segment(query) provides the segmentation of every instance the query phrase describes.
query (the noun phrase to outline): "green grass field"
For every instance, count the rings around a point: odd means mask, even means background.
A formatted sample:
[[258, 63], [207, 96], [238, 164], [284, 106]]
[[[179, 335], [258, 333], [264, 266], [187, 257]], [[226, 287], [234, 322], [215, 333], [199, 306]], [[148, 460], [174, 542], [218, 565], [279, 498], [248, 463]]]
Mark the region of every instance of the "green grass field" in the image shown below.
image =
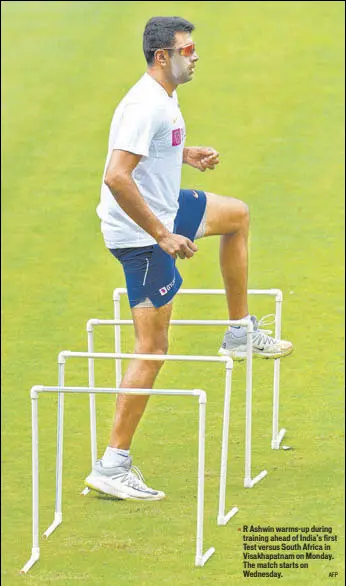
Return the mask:
[[[274, 584], [276, 579], [243, 578], [242, 525], [331, 526], [338, 540], [332, 545], [333, 561], [312, 560], [307, 569], [286, 569], [280, 585], [344, 584], [344, 489], [343, 485], [344, 361], [343, 249], [344, 3], [340, 1], [172, 2], [14, 2], [2, 1], [2, 311], [2, 579], [4, 585], [125, 586]], [[133, 456], [149, 484], [165, 491], [169, 497], [161, 503], [128, 503], [79, 494], [90, 466], [88, 397], [66, 397], [63, 505], [64, 523], [47, 541], [41, 540], [41, 559], [25, 577], [18, 574], [31, 553], [31, 409], [29, 393], [32, 384], [57, 384], [57, 355], [62, 349], [86, 350], [85, 322], [91, 317], [112, 318], [112, 289], [125, 284], [121, 269], [104, 247], [96, 214], [111, 117], [116, 104], [146, 68], [140, 45], [145, 21], [156, 14], [183, 16], [196, 24], [194, 36], [200, 58], [194, 81], [179, 89], [180, 102], [187, 126], [188, 144], [213, 145], [223, 156], [218, 169], [205, 175], [184, 167], [182, 185], [237, 197], [249, 203], [252, 218], [249, 287], [283, 289], [283, 337], [294, 341], [295, 351], [281, 366], [280, 425], [288, 429], [284, 442], [294, 448], [289, 451], [271, 451], [272, 364], [254, 362], [253, 472], [268, 469], [268, 477], [250, 491], [243, 488], [245, 366], [236, 365], [234, 375], [227, 506], [237, 505], [241, 511], [225, 528], [216, 525], [223, 402], [223, 369], [219, 366], [165, 364], [156, 387], [204, 388], [208, 393], [206, 451], [205, 549], [213, 545], [217, 551], [204, 568], [194, 569], [197, 454], [197, 412], [195, 400], [152, 398], [133, 445]], [[53, 521], [55, 484], [56, 397], [39, 397], [40, 444], [40, 533]], [[181, 265], [185, 287], [223, 287], [218, 265], [218, 238], [200, 241], [198, 254], [191, 262]], [[216, 354], [223, 332], [217, 328], [172, 328], [170, 353]], [[227, 318], [225, 304], [220, 297], [180, 298], [175, 303], [174, 318]], [[107, 443], [113, 412], [113, 398], [102, 396], [97, 402], [99, 456]], [[67, 363], [66, 384], [88, 385], [86, 360]], [[100, 360], [96, 365], [96, 384], [113, 386], [115, 365]], [[109, 327], [96, 331], [96, 350], [113, 351], [113, 333]], [[259, 316], [274, 309], [267, 299], [251, 298], [250, 310]], [[132, 352], [133, 333], [124, 329], [124, 349]], [[122, 315], [129, 316], [126, 300], [122, 301]]]

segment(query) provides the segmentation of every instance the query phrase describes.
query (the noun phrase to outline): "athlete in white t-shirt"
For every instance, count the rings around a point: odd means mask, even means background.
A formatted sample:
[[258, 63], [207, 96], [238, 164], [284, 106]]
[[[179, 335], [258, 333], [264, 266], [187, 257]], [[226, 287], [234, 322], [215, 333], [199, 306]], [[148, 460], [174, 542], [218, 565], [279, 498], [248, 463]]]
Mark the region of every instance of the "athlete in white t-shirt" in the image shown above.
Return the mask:
[[[112, 121], [99, 205], [97, 209], [106, 246], [123, 265], [135, 331], [135, 353], [166, 354], [168, 349], [168, 331], [174, 296], [181, 285], [182, 279], [175, 265], [175, 258], [192, 258], [198, 251], [193, 239], [204, 236], [220, 235], [220, 267], [225, 286], [229, 320], [252, 319], [254, 326], [253, 353], [264, 358], [276, 358], [290, 354], [293, 348], [290, 342], [274, 339], [261, 330], [255, 316], [249, 316], [247, 304], [247, 249], [249, 214], [246, 204], [237, 199], [200, 191], [180, 189], [181, 167], [185, 163], [202, 171], [213, 170], [219, 162], [219, 153], [211, 147], [185, 147], [185, 125], [177, 100], [176, 87], [193, 79], [198, 58], [191, 34], [195, 27], [186, 20], [176, 17], [154, 17], [148, 22], [144, 31], [143, 48], [148, 70], [118, 105]], [[133, 436], [147, 403], [148, 395], [121, 395], [117, 399], [116, 411], [109, 446], [85, 481], [88, 487], [122, 499], [157, 500], [164, 498], [164, 493], [147, 487], [134, 471], [129, 451]], [[161, 361], [132, 360], [121, 382], [121, 388], [151, 388], [165, 359]], [[239, 360], [246, 356], [246, 329], [235, 325], [226, 332], [219, 352]]]

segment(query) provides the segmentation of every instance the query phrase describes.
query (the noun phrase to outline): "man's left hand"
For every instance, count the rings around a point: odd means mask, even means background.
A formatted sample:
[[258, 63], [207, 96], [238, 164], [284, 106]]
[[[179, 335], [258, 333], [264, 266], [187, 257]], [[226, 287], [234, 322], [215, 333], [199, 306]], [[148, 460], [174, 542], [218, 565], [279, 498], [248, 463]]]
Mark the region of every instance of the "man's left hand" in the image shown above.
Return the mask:
[[213, 170], [219, 162], [219, 153], [214, 149], [210, 147], [186, 147], [184, 150], [183, 162], [188, 164], [193, 167], [198, 169], [203, 172], [207, 169]]

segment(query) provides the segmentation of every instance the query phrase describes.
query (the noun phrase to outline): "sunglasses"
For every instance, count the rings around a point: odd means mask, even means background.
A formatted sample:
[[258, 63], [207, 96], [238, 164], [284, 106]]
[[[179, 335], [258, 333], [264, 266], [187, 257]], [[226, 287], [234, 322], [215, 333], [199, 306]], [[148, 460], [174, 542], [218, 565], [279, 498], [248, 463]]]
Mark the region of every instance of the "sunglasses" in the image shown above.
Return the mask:
[[195, 43], [190, 43], [182, 47], [177, 48], [173, 47], [167, 48], [162, 47], [160, 48], [152, 49], [152, 51], [161, 50], [169, 50], [178, 51], [181, 56], [188, 57], [192, 56], [195, 51]]

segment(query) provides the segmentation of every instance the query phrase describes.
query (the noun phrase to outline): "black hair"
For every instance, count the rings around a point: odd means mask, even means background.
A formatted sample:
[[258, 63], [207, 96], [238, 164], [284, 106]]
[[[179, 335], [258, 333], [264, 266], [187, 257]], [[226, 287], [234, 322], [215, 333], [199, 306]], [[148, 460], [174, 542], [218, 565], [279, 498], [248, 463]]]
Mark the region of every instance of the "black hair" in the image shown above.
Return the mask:
[[143, 36], [143, 51], [148, 65], [153, 65], [155, 50], [161, 48], [173, 47], [175, 40], [175, 32], [186, 32], [190, 33], [196, 28], [191, 22], [179, 17], [153, 17], [146, 24]]

